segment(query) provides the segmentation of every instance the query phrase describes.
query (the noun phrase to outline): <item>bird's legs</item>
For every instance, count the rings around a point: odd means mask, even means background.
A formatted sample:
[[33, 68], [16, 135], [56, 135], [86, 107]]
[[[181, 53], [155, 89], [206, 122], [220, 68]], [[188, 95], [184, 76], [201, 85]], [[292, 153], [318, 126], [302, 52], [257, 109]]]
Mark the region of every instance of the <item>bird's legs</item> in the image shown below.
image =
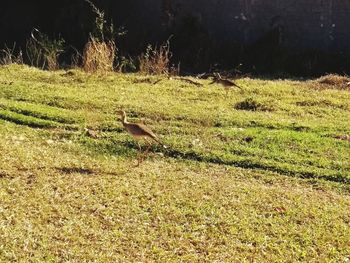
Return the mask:
[[149, 145], [148, 146], [144, 152], [142, 154], [142, 151], [140, 143], [138, 142], [139, 153], [138, 156], [138, 161], [137, 165], [138, 167], [140, 163], [143, 162], [150, 149], [152, 145], [150, 141], [146, 138], [144, 138], [145, 142]]
[[143, 157], [142, 162], [144, 159], [147, 155], [150, 149], [152, 144], [151, 143], [147, 138], [144, 138], [145, 142], [149, 145], [148, 146], [144, 152], [143, 155]]
[[152, 145], [152, 144], [146, 137], [145, 139], [148, 145], [148, 147], [145, 152], [146, 156], [147, 155]]
[[142, 153], [141, 147], [139, 141], [137, 141], [138, 146], [139, 150], [139, 152], [137, 156], [137, 165], [135, 166], [139, 166], [140, 162], [140, 157]]

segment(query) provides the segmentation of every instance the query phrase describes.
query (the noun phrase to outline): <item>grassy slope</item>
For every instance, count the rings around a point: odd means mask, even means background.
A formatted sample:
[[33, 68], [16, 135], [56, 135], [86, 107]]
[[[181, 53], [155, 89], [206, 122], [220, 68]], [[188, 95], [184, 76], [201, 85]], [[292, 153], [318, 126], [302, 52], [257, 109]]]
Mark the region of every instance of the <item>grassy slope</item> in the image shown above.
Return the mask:
[[[312, 89], [308, 82], [241, 79], [237, 81], [245, 90], [230, 92], [227, 96], [223, 89], [204, 80], [205, 88], [198, 88], [179, 80], [163, 80], [155, 85], [150, 85], [145, 76], [112, 74], [104, 76], [86, 75], [78, 71], [68, 74], [64, 72], [46, 72], [15, 65], [0, 69], [0, 260], [90, 261], [94, 259], [101, 261], [162, 261], [170, 259], [174, 261], [274, 261], [279, 259], [308, 261], [312, 259], [338, 262], [350, 259], [350, 157], [349, 142], [335, 139], [335, 135], [350, 134], [350, 103], [348, 91]], [[126, 110], [132, 119], [145, 121], [158, 134], [169, 149], [154, 146], [149, 159], [136, 168], [137, 144], [124, 132], [114, 113], [121, 108]], [[235, 104], [256, 101], [257, 111], [235, 110]], [[97, 131], [98, 138], [90, 138], [83, 128]]]

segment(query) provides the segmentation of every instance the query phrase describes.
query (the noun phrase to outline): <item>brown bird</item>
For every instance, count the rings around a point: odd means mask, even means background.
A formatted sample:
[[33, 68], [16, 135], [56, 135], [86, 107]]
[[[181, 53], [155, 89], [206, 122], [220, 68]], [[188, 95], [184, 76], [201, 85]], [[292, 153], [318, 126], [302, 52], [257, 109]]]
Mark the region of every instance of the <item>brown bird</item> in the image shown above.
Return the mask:
[[96, 139], [100, 137], [100, 134], [96, 131], [86, 128], [84, 128], [84, 131], [87, 136], [92, 138]]
[[220, 84], [225, 87], [226, 93], [233, 87], [236, 87], [242, 90], [242, 88], [236, 84], [234, 82], [227, 79], [222, 78], [220, 74], [218, 73], [214, 73], [214, 76], [213, 80], [210, 84], [216, 83]]
[[[144, 154], [145, 155], [147, 154], [152, 144], [150, 140], [152, 140], [161, 145], [165, 148], [168, 148], [160, 142], [158, 138], [153, 132], [152, 130], [145, 125], [140, 123], [131, 123], [127, 121], [127, 117], [125, 111], [119, 111], [119, 114], [120, 112], [122, 118], [121, 121], [124, 127], [130, 135], [132, 135], [137, 141], [140, 152], [141, 152], [141, 147], [139, 143], [139, 139], [143, 139], [147, 142], [148, 146]], [[139, 157], [138, 159], [138, 165], [140, 162]]]

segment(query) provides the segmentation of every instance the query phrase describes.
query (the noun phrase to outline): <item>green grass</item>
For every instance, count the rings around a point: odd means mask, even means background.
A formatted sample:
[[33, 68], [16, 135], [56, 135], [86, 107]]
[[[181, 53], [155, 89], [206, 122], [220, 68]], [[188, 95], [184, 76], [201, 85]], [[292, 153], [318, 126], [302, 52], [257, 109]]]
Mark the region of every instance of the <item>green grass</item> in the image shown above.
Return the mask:
[[[227, 95], [225, 90], [217, 85], [209, 85], [210, 80], [199, 80], [205, 85], [200, 88], [179, 80], [166, 78], [154, 85], [142, 80], [150, 77], [154, 81], [159, 78], [132, 74], [87, 75], [75, 69], [69, 75], [63, 71], [49, 72], [23, 66], [0, 66], [0, 262], [188, 262], [348, 262], [350, 258], [350, 147], [349, 141], [336, 139], [335, 136], [350, 134], [350, 91], [324, 88], [317, 89], [314, 82], [308, 81], [245, 79], [236, 80], [243, 90], [234, 90]], [[118, 109], [126, 110], [131, 120], [143, 121], [153, 129], [168, 149], [153, 145], [149, 158], [136, 168], [138, 145], [124, 130], [116, 114]], [[97, 133], [96, 137], [89, 135], [85, 128]]]

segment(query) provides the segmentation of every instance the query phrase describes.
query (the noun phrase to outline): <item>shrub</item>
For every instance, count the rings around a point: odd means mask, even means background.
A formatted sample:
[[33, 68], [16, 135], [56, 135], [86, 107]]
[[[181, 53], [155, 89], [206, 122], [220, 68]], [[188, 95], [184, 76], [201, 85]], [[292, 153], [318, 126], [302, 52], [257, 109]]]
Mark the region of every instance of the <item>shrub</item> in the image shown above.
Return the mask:
[[342, 89], [350, 89], [350, 77], [346, 76], [343, 76], [335, 74], [328, 74], [317, 79], [316, 82], [318, 84], [325, 85], [329, 88]]
[[29, 61], [30, 65], [35, 67], [42, 68], [45, 66], [43, 51], [42, 49], [36, 41], [32, 38], [31, 38], [27, 40], [26, 45], [26, 54]]
[[76, 48], [72, 47], [73, 51], [74, 50], [71, 56], [71, 59], [70, 64], [71, 68], [77, 68], [81, 67], [83, 59], [83, 56]]
[[346, 84], [350, 82], [350, 78], [347, 76], [342, 76], [335, 74], [329, 74], [324, 76], [323, 76], [318, 79], [317, 81], [322, 84], [331, 85], [339, 85]]
[[147, 74], [167, 74], [167, 76], [170, 72], [170, 59], [172, 55], [170, 51], [170, 47], [169, 40], [164, 44], [163, 44], [158, 47], [156, 45], [153, 49], [152, 45], [148, 45], [144, 54], [143, 52], [139, 57], [139, 66], [140, 72]]
[[256, 100], [252, 98], [248, 98], [244, 100], [235, 104], [234, 108], [239, 110], [256, 111], [274, 111], [275, 109], [274, 105], [273, 105], [270, 103], [265, 103], [259, 102]]
[[85, 46], [83, 56], [83, 69], [87, 72], [98, 72], [96, 71], [105, 72], [112, 71], [114, 62], [116, 55], [116, 46], [114, 41], [100, 41], [95, 38], [91, 37], [89, 42]]
[[[117, 48], [114, 39], [116, 35], [121, 35], [126, 34], [122, 27], [117, 33], [114, 29], [113, 22], [108, 27], [106, 24], [105, 13], [99, 9], [89, 0], [85, 0], [91, 7], [93, 12], [96, 16], [94, 29], [90, 36], [89, 40], [85, 46], [82, 58], [83, 65], [83, 69], [87, 72], [106, 72], [114, 70], [114, 63], [116, 59]], [[109, 36], [106, 38], [105, 36]]]
[[0, 51], [2, 54], [1, 58], [0, 59], [0, 64], [4, 65], [13, 64], [23, 64], [23, 58], [21, 49], [18, 53], [19, 54], [15, 54], [15, 48], [16, 44], [14, 43], [12, 48], [5, 46], [5, 48], [1, 50]]
[[135, 72], [137, 69], [137, 67], [135, 63], [135, 60], [131, 57], [120, 56], [117, 60], [117, 70], [120, 72]]
[[[58, 40], [54, 39], [52, 40], [46, 35], [38, 30], [34, 28], [31, 34], [31, 38], [27, 41], [26, 48], [27, 56], [32, 66], [39, 67], [43, 69], [53, 70], [57, 70], [59, 67], [58, 57], [64, 50], [64, 46], [65, 42], [64, 39], [60, 38]], [[36, 32], [38, 36], [34, 37], [34, 32]]]

